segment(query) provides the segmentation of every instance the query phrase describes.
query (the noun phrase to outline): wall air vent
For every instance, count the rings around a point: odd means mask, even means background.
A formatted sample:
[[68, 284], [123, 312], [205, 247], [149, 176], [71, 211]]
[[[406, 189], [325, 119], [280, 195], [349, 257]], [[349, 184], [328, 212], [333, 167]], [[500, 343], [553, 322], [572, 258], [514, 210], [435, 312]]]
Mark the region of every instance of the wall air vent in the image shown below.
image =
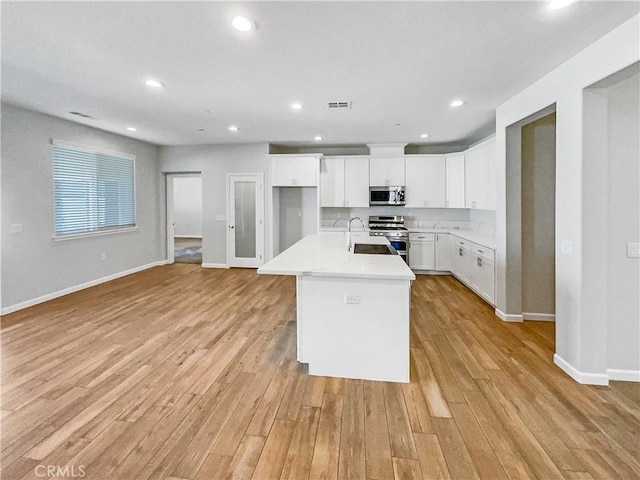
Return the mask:
[[91, 116], [80, 112], [70, 111], [69, 114], [77, 116], [84, 118], [90, 119], [94, 119], [95, 118]]
[[328, 102], [327, 106], [329, 110], [344, 109], [351, 109], [351, 102], [337, 101], [335, 102]]

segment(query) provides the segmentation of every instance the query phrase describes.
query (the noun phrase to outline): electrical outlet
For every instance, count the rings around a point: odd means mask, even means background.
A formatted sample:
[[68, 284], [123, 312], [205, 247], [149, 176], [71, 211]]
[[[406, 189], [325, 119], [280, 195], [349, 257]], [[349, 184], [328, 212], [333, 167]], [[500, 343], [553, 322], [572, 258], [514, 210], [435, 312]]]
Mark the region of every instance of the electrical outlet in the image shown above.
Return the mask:
[[10, 229], [10, 233], [13, 234], [18, 234], [22, 232], [22, 224], [11, 224]]
[[572, 256], [573, 247], [573, 243], [570, 241], [566, 240], [562, 240], [561, 247], [561, 252], [569, 256]]
[[297, 214], [298, 217], [301, 217], [302, 216], [302, 212], [300, 211], [298, 211]]
[[361, 301], [361, 296], [357, 295], [353, 295], [345, 294], [345, 304], [359, 304]]
[[106, 253], [102, 253], [101, 256], [101, 261], [103, 261], [103, 262], [107, 260], [107, 256]]
[[630, 258], [640, 258], [640, 243], [627, 243], [627, 257]]

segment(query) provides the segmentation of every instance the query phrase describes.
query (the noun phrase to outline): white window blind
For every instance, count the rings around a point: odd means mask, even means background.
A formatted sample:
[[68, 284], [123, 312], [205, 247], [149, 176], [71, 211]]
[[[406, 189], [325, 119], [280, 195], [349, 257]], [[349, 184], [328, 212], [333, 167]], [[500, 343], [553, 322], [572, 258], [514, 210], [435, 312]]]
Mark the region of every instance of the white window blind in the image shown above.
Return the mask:
[[107, 152], [53, 140], [53, 153], [55, 230], [54, 237], [60, 237], [114, 231], [119, 229], [135, 227], [136, 223], [135, 208], [135, 156], [122, 153]]

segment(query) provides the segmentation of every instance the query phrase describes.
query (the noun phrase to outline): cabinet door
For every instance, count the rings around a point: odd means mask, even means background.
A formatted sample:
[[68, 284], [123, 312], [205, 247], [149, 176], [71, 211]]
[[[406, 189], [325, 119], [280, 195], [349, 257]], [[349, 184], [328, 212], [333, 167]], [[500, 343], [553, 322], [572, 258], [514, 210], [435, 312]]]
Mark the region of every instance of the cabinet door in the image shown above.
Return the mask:
[[497, 187], [496, 180], [496, 159], [497, 155], [495, 138], [487, 142], [485, 152], [485, 163], [487, 171], [487, 181], [486, 202], [485, 209], [492, 210], [496, 210], [496, 191]]
[[312, 157], [303, 157], [296, 160], [296, 172], [295, 185], [300, 186], [317, 186], [318, 182], [317, 180], [318, 158]]
[[[417, 156], [406, 157], [406, 207], [416, 207], [420, 208], [429, 206], [427, 203], [427, 166], [428, 162], [427, 157]], [[444, 191], [444, 177], [442, 190]]]
[[434, 247], [433, 234], [427, 234], [432, 240], [425, 239], [411, 240], [409, 251], [409, 264], [410, 268], [418, 270], [435, 270], [434, 260], [435, 256], [434, 251]]
[[435, 259], [435, 270], [442, 271], [452, 271], [453, 247], [453, 237], [449, 234], [436, 234], [435, 243], [436, 256]]
[[371, 157], [370, 160], [370, 186], [384, 186], [389, 185], [389, 179], [387, 173], [387, 159], [380, 157]]
[[482, 162], [482, 152], [480, 148], [474, 148], [474, 149], [465, 153], [465, 204], [466, 208], [479, 208], [480, 204], [480, 194], [482, 187], [482, 179], [481, 179], [483, 167]]
[[389, 185], [396, 186], [405, 186], [405, 160], [403, 156], [398, 158], [389, 158], [387, 162]]
[[326, 157], [321, 160], [320, 167], [320, 181], [321, 207], [341, 207], [345, 206], [345, 159], [336, 157]]
[[476, 245], [472, 252], [473, 261], [471, 279], [471, 285], [474, 290], [489, 303], [494, 304], [495, 282], [495, 275], [493, 257], [493, 251]]
[[465, 155], [463, 154], [446, 155], [446, 207], [451, 208], [465, 208]]
[[271, 182], [273, 186], [294, 186], [297, 176], [297, 157], [279, 157], [271, 159]]
[[357, 158], [345, 158], [344, 163], [345, 191], [345, 206], [352, 207], [369, 207], [369, 157], [359, 157]]
[[461, 279], [464, 283], [470, 284], [471, 282], [470, 278], [472, 273], [471, 266], [473, 265], [473, 261], [469, 247], [465, 241], [457, 240], [454, 245], [454, 254], [452, 264], [453, 268], [452, 272]]
[[[446, 204], [446, 161], [444, 156], [428, 157], [426, 160], [426, 191], [425, 206], [433, 208], [443, 208]], [[411, 178], [407, 171], [407, 184]]]
[[370, 162], [370, 186], [405, 186], [405, 164], [404, 157], [371, 157]]

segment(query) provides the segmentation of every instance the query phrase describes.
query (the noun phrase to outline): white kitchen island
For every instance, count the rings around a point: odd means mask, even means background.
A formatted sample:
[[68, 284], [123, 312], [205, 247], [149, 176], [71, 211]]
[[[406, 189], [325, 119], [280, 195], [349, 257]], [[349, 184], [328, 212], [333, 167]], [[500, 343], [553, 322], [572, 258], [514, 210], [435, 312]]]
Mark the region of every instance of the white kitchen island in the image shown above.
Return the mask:
[[[297, 311], [297, 361], [309, 364], [309, 374], [314, 375], [397, 382], [409, 382], [409, 321], [411, 281], [416, 277], [399, 255], [356, 254], [347, 251], [347, 239], [344, 235], [309, 235], [258, 269], [259, 274], [296, 275]], [[387, 244], [386, 237], [353, 237], [352, 244]]]

